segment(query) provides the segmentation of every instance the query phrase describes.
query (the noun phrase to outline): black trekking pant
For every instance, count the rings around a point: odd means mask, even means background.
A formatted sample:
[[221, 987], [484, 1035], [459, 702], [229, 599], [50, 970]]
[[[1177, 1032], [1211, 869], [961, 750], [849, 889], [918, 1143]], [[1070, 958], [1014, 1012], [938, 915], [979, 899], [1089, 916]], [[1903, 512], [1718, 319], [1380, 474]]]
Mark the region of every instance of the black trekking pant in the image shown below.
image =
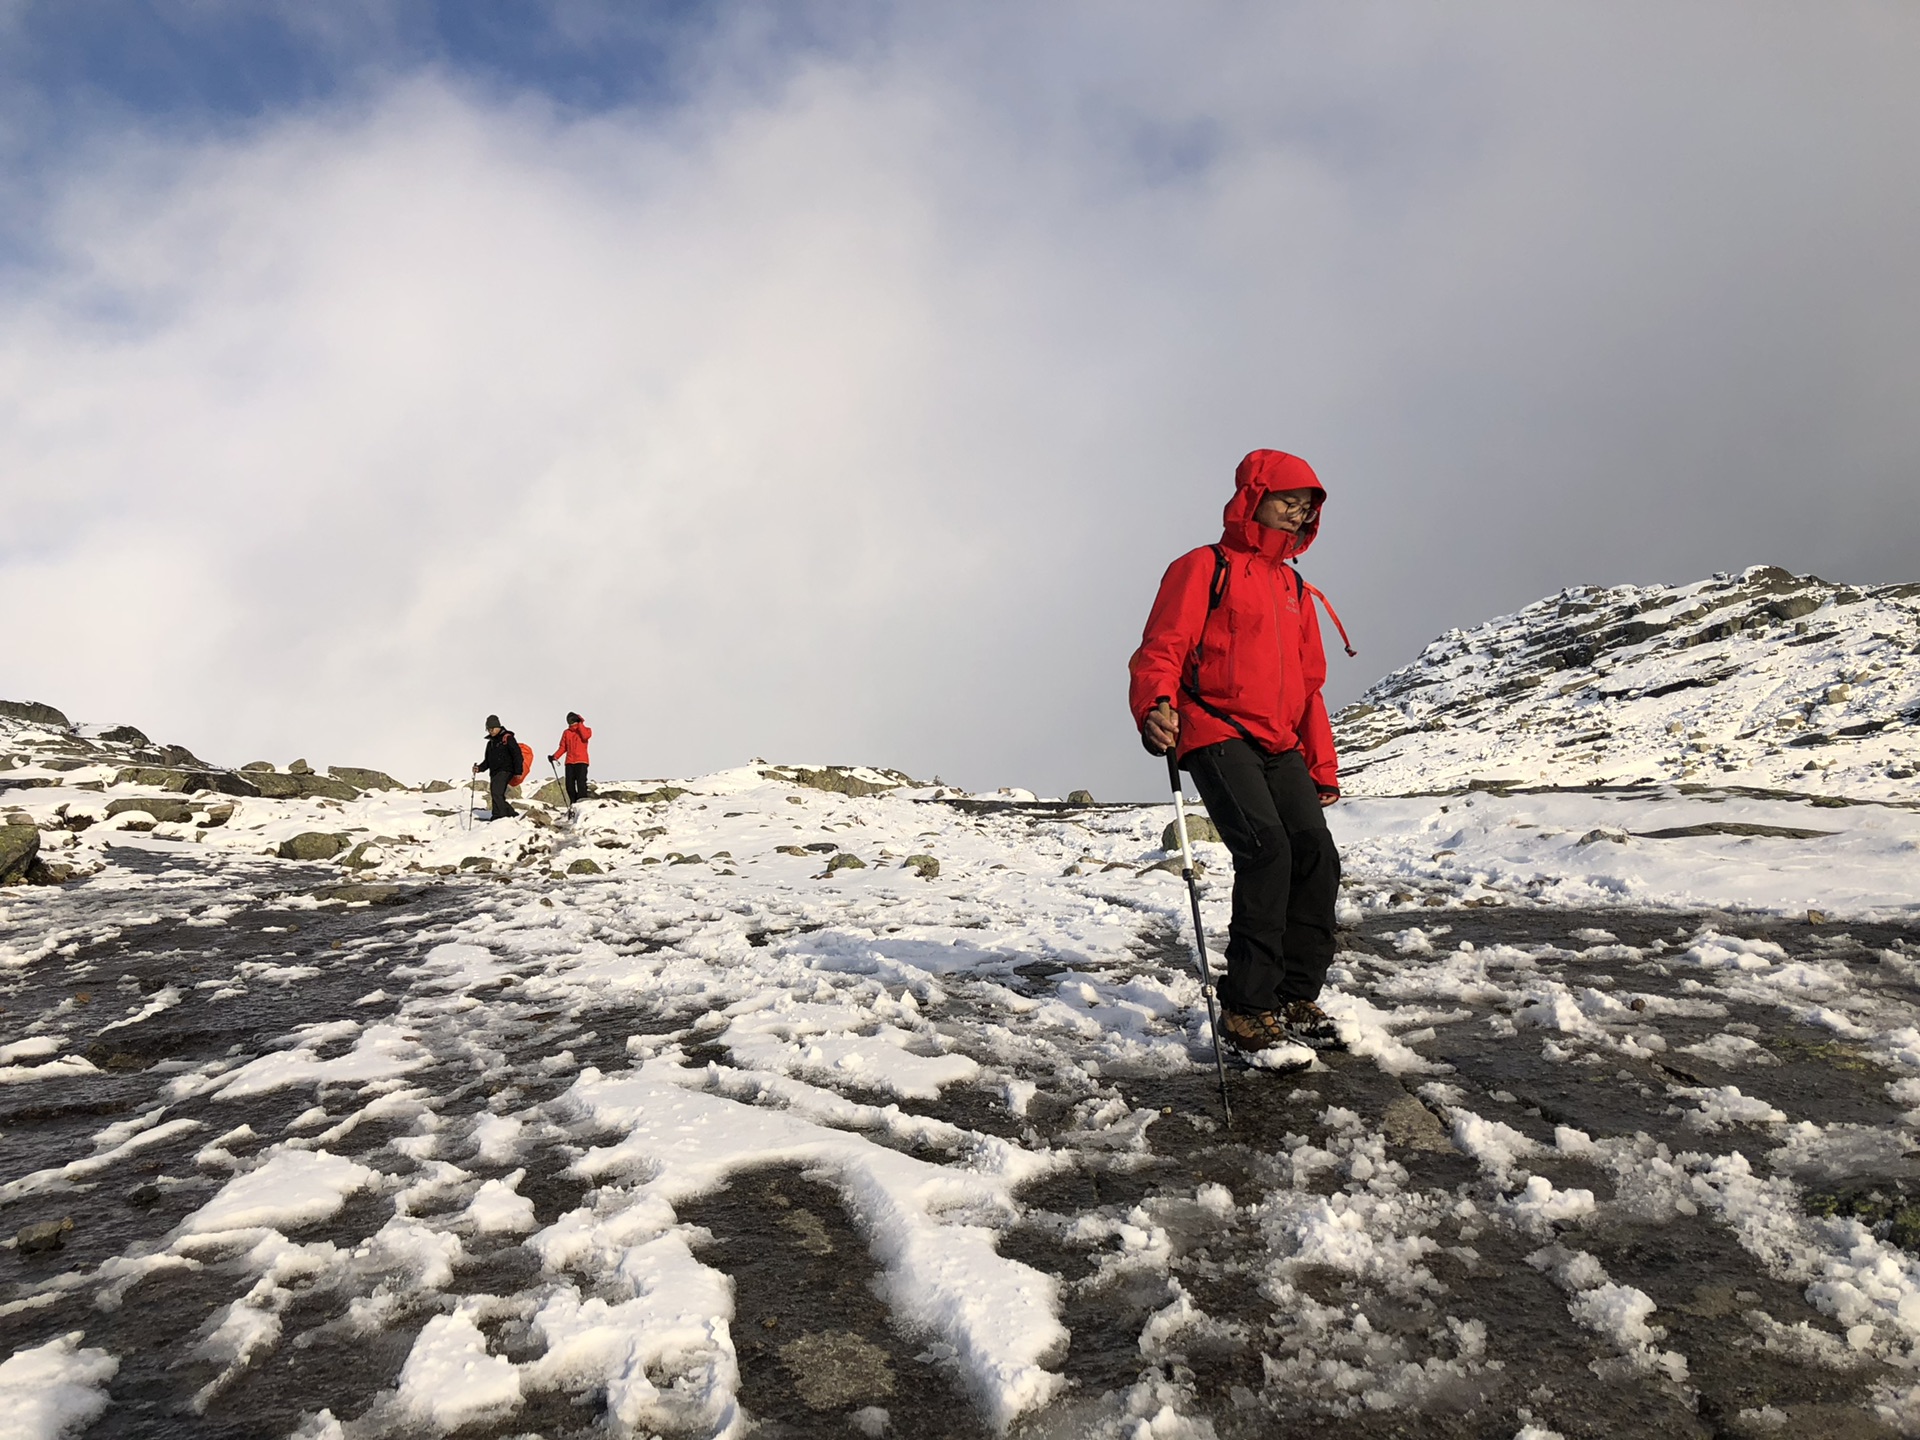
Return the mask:
[[1234, 860], [1232, 916], [1226, 949], [1227, 975], [1218, 992], [1224, 1005], [1239, 1011], [1275, 1010], [1291, 1002], [1318, 998], [1334, 953], [1335, 912], [1341, 865], [1315, 785], [1299, 750], [1272, 755], [1243, 740], [1234, 739], [1192, 751], [1182, 760]]
[[490, 786], [490, 818], [496, 819], [511, 816], [517, 813], [508, 802], [507, 793], [512, 777], [511, 772], [499, 770], [488, 771]]
[[564, 767], [565, 777], [565, 793], [570, 804], [588, 798], [588, 764], [567, 763]]

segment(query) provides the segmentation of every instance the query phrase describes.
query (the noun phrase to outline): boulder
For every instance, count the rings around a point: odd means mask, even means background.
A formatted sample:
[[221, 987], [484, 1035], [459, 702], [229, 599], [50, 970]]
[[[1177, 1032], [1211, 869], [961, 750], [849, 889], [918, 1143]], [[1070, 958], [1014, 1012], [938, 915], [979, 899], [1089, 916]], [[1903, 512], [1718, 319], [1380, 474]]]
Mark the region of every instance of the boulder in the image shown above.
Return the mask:
[[417, 893], [414, 889], [396, 884], [380, 883], [347, 883], [316, 888], [312, 893], [318, 900], [336, 900], [348, 904], [363, 903], [378, 905], [405, 903]]
[[129, 811], [143, 811], [158, 821], [184, 823], [193, 820], [196, 810], [188, 801], [167, 797], [129, 797], [110, 801], [106, 808], [109, 817]]
[[826, 873], [830, 874], [841, 869], [868, 868], [865, 862], [849, 852], [842, 852], [832, 856], [828, 861], [826, 867]]
[[360, 790], [403, 790], [405, 786], [385, 773], [374, 769], [355, 767], [330, 765], [327, 772], [329, 776], [353, 786]]
[[23, 1254], [47, 1253], [64, 1247], [67, 1234], [74, 1230], [74, 1222], [69, 1216], [59, 1220], [42, 1222], [21, 1227], [16, 1234], [15, 1240], [17, 1252]]
[[359, 792], [343, 780], [311, 774], [251, 772], [248, 778], [256, 788], [256, 793], [271, 798], [327, 798], [350, 800], [357, 798]]
[[235, 808], [231, 805], [216, 805], [209, 807], [198, 823], [201, 828], [215, 828], [225, 824], [231, 819]]
[[854, 797], [862, 797], [886, 793], [899, 787], [900, 782], [881, 784], [870, 782], [848, 773], [850, 767], [830, 766], [823, 769], [796, 767], [762, 770], [760, 777]]
[[342, 866], [354, 869], [361, 869], [377, 867], [383, 857], [380, 848], [372, 842], [363, 841], [353, 846], [339, 861]]
[[149, 738], [135, 727], [123, 725], [101, 732], [96, 738], [102, 742], [145, 746], [151, 744]]
[[422, 787], [422, 793], [429, 794], [436, 794], [449, 792], [458, 788], [445, 781], [435, 779]]
[[567, 869], [567, 874], [590, 874], [595, 875], [604, 873], [603, 868], [590, 858], [582, 857], [571, 862]]
[[274, 772], [277, 768], [273, 762], [261, 760], [247, 763], [239, 768], [245, 772]]
[[28, 883], [29, 873], [37, 860], [40, 844], [40, 831], [34, 826], [0, 825], [0, 886]]
[[214, 770], [195, 770], [141, 766], [121, 768], [117, 773], [112, 784], [137, 784], [178, 793], [195, 793], [207, 791], [245, 797], [260, 795], [264, 792], [249, 780], [233, 772]]
[[288, 766], [288, 774], [302, 776], [310, 775], [314, 773], [309, 763], [303, 758], [292, 761]]
[[1091, 805], [1096, 803], [1090, 791], [1083, 789], [1077, 789], [1070, 792], [1067, 797], [1067, 804]]
[[903, 863], [903, 868], [912, 868], [924, 880], [932, 881], [940, 875], [940, 863], [938, 859], [930, 855], [921, 854], [909, 856]]
[[68, 731], [73, 728], [67, 717], [54, 707], [38, 702], [20, 702], [0, 700], [0, 717], [11, 718]]
[[[1188, 813], [1186, 818], [1189, 842], [1197, 844], [1202, 842], [1223, 843], [1217, 828], [1210, 818], [1201, 814]], [[1162, 833], [1162, 849], [1169, 852], [1177, 852], [1179, 847], [1177, 823], [1169, 823]]]
[[532, 799], [540, 803], [555, 806], [563, 806], [568, 803], [563, 782], [550, 780], [535, 791]]
[[330, 860], [349, 847], [350, 842], [347, 836], [323, 832], [304, 832], [281, 843], [277, 852], [280, 858], [304, 861], [321, 861]]

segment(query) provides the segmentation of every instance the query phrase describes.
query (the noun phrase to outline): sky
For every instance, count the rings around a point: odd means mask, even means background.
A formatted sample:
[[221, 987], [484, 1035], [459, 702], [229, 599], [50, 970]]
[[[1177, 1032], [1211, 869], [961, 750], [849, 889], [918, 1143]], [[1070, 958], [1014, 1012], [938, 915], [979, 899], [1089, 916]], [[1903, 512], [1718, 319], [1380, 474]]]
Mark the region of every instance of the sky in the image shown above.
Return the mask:
[[375, 765], [414, 780], [464, 770], [493, 711], [544, 755], [573, 708], [589, 717], [601, 775], [685, 775], [753, 760], [881, 764], [971, 787], [1148, 798], [1165, 786], [1125, 714], [1125, 664], [1166, 563], [1214, 538], [1240, 455], [1280, 447], [1313, 462], [1331, 497], [1305, 572], [1339, 607], [1360, 655], [1331, 655], [1330, 700], [1344, 704], [1433, 639], [1574, 583], [1679, 582], [1763, 562], [1858, 583], [1914, 581], [1920, 540], [1920, 10], [1907, 3], [1453, 3], [663, 4], [0, 0], [0, 696], [49, 701], [82, 722], [127, 722], [214, 759]]

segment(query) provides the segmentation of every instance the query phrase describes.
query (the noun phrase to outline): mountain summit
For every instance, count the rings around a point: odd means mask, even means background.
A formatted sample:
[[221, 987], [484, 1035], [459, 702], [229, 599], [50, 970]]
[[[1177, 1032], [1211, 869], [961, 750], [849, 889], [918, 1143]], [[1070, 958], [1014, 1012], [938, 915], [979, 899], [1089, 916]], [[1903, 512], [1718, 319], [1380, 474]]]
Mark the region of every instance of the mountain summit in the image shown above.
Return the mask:
[[1920, 584], [1852, 588], [1766, 566], [1680, 586], [1572, 587], [1509, 615], [1439, 637], [1412, 663], [1388, 675], [1335, 718], [1346, 788], [1355, 795], [1409, 794], [1481, 783], [1565, 787], [1660, 782], [1790, 789], [1865, 800], [1910, 796], [1920, 755]]

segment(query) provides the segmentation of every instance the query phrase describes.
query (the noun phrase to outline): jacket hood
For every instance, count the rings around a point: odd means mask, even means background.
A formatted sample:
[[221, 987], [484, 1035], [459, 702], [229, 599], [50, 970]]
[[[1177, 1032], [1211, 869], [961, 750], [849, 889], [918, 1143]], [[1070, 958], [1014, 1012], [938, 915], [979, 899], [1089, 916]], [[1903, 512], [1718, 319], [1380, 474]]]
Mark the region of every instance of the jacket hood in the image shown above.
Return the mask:
[[1235, 474], [1235, 493], [1225, 506], [1223, 543], [1232, 548], [1262, 553], [1279, 560], [1289, 559], [1307, 551], [1319, 529], [1319, 512], [1296, 534], [1264, 527], [1253, 519], [1254, 511], [1270, 492], [1309, 488], [1319, 493], [1324, 504], [1325, 489], [1310, 465], [1299, 457], [1275, 450], [1262, 449], [1249, 452], [1240, 463]]

